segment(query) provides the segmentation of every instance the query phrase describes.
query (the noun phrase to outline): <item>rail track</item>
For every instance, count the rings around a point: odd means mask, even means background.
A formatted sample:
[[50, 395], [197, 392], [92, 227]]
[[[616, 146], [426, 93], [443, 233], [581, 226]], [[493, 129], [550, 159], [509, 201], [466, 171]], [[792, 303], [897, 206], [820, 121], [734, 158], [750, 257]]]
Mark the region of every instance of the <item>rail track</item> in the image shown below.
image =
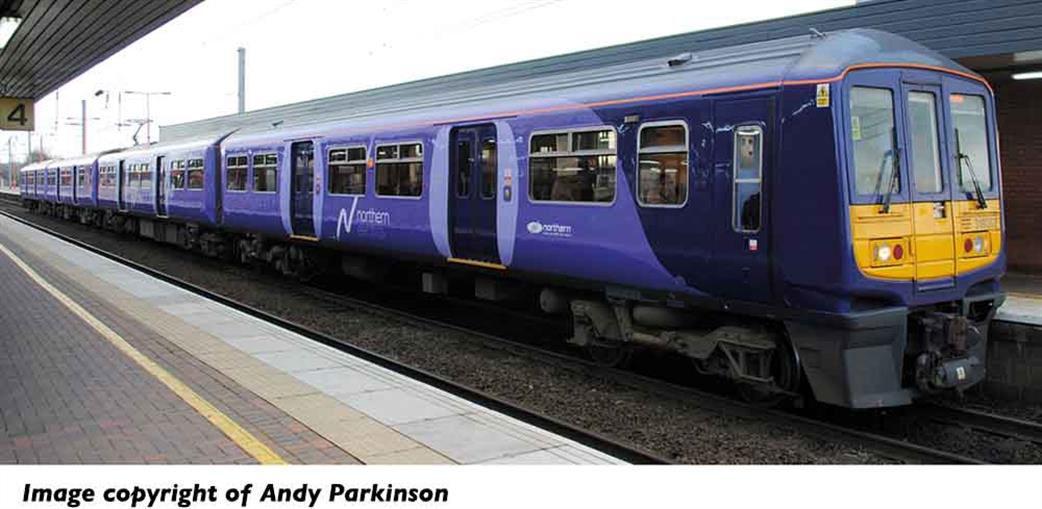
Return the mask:
[[1042, 423], [1009, 417], [980, 410], [963, 407], [957, 407], [939, 403], [924, 403], [916, 407], [915, 411], [921, 417], [945, 424], [963, 427], [976, 431], [1036, 444], [1042, 445]]
[[[770, 421], [828, 441], [842, 441], [858, 444], [878, 455], [898, 462], [914, 464], [979, 464], [984, 462], [976, 458], [912, 443], [896, 438], [774, 409], [766, 409], [717, 394], [616, 368], [608, 368], [568, 353], [555, 351], [429, 317], [407, 310], [376, 303], [311, 286], [293, 284], [292, 289], [329, 306], [351, 308], [424, 327], [435, 327], [459, 333], [488, 345], [588, 376], [612, 381], [626, 386], [680, 402], [693, 403], [729, 416]], [[525, 407], [427, 371], [365, 349], [193, 284], [4, 211], [0, 211], [2, 215], [70, 243], [207, 298], [229, 306], [271, 323], [452, 393], [471, 401], [566, 437], [631, 463], [650, 464], [667, 464], [673, 461], [633, 444], [588, 431], [542, 412]], [[961, 410], [949, 407], [950, 412]], [[936, 420], [945, 417], [937, 414]]]

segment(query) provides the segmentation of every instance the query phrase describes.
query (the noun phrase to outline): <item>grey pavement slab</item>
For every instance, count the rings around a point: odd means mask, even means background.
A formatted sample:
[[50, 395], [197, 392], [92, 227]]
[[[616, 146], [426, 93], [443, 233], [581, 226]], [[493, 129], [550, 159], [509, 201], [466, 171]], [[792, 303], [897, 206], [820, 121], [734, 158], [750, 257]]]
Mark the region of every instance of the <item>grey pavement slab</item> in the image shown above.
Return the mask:
[[432, 402], [411, 391], [399, 388], [385, 390], [335, 396], [337, 399], [369, 415], [378, 421], [390, 426], [417, 421], [441, 418], [457, 414], [456, 410]]
[[353, 367], [337, 367], [335, 368], [310, 371], [294, 374], [298, 379], [328, 394], [335, 396], [391, 389], [391, 385], [384, 381], [364, 373]]
[[252, 354], [266, 353], [286, 351], [294, 349], [294, 345], [281, 339], [271, 336], [252, 336], [244, 337], [224, 338], [226, 343], [245, 353]]
[[272, 352], [255, 354], [256, 358], [276, 368], [289, 373], [293, 373], [337, 367], [337, 364], [331, 360], [315, 354], [297, 349], [286, 351]]
[[393, 427], [401, 433], [427, 445], [450, 458], [461, 463], [470, 464], [507, 456], [513, 456], [539, 450], [541, 446], [488, 426], [466, 415], [456, 415], [443, 418], [406, 423]]

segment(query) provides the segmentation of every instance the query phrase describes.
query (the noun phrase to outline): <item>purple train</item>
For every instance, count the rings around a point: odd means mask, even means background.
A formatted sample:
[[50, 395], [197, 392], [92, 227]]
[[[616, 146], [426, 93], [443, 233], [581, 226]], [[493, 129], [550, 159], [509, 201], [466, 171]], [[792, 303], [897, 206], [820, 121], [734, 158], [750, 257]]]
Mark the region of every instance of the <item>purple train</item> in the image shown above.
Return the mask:
[[809, 390], [818, 401], [855, 408], [902, 405], [921, 395], [967, 388], [984, 378], [987, 328], [1003, 296], [998, 282], [1006, 266], [994, 95], [985, 80], [946, 58], [898, 36], [871, 30], [853, 30], [679, 55], [556, 77], [445, 91], [414, 98], [372, 96], [372, 101], [343, 121], [134, 148], [91, 157], [35, 164], [21, 171], [23, 199], [30, 207], [218, 255], [271, 264], [287, 274], [307, 275], [331, 264], [356, 277], [379, 278], [392, 262], [418, 267], [425, 292], [446, 292], [449, 285], [472, 284], [476, 296], [492, 300], [510, 297], [518, 286], [536, 290], [544, 312], [572, 315], [575, 343], [604, 363], [621, 362], [634, 347], [663, 348], [690, 358], [697, 371], [733, 378], [749, 397], [776, 399]]

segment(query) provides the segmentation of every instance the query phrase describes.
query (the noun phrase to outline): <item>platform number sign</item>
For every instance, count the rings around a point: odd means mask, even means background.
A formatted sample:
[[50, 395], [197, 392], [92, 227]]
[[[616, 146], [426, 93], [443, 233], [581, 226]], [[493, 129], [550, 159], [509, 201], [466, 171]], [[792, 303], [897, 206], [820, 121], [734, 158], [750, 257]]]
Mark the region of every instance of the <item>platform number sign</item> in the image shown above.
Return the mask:
[[0, 130], [13, 130], [30, 131], [34, 130], [34, 103], [32, 99], [26, 98], [18, 98], [0, 97]]

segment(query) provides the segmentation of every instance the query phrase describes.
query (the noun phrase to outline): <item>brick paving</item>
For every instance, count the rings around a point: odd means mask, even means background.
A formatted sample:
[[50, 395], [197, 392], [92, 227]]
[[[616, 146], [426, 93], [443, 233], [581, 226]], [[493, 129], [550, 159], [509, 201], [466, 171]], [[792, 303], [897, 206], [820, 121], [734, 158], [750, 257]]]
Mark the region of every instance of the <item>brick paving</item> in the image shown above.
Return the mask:
[[[256, 461], [167, 388], [125, 356], [33, 282], [5, 256], [0, 256], [0, 415], [4, 427], [0, 440], [0, 463], [254, 463]], [[358, 463], [352, 457], [282, 411], [168, 341], [146, 325], [101, 301], [0, 234], [0, 240], [44, 277], [144, 353], [173, 374], [291, 463]]]

